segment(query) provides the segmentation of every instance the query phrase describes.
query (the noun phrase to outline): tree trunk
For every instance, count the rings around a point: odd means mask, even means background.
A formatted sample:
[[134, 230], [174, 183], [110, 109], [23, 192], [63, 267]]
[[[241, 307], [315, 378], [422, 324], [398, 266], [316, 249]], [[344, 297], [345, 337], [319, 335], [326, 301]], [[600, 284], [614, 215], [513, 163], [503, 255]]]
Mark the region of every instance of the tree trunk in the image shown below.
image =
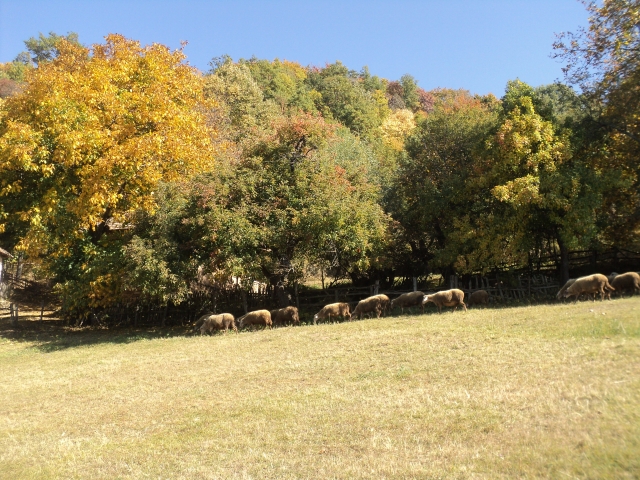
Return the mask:
[[562, 280], [562, 284], [566, 283], [569, 279], [569, 261], [568, 250], [566, 246], [562, 240], [559, 238], [557, 239], [560, 251], [560, 273]]

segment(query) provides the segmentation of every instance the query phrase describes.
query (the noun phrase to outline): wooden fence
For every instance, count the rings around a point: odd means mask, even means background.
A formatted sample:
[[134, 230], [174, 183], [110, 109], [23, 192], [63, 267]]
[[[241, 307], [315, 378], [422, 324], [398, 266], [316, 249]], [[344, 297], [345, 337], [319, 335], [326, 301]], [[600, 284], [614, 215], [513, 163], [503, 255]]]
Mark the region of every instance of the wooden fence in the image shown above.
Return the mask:
[[[560, 287], [557, 275], [559, 256], [542, 257], [527, 269], [503, 271], [484, 276], [460, 277], [453, 275], [448, 278], [448, 285], [434, 286], [414, 278], [410, 288], [397, 288], [381, 289], [378, 283], [364, 287], [340, 286], [323, 290], [300, 290], [296, 287], [289, 292], [289, 303], [300, 308], [303, 321], [328, 303], [346, 302], [354, 306], [359, 300], [381, 292], [392, 298], [404, 293], [419, 290], [429, 293], [448, 288], [460, 288], [466, 295], [484, 288], [497, 303], [518, 300], [546, 301], [553, 299]], [[94, 312], [80, 323], [98, 325], [103, 324], [140, 326], [189, 324], [205, 313], [231, 312], [238, 317], [248, 311], [265, 308], [273, 309], [278, 307], [275, 293], [272, 288], [259, 292], [249, 292], [235, 286], [227, 289], [205, 289], [195, 292], [178, 305], [170, 304], [166, 305], [143, 303], [118, 305]], [[619, 249], [606, 252], [578, 251], [569, 253], [570, 272], [575, 276], [598, 272], [608, 274], [613, 268], [620, 273], [631, 270], [640, 270], [640, 253]], [[32, 282], [20, 277], [13, 272], [6, 271], [2, 273], [6, 284], [19, 288], [29, 288]]]
[[[272, 291], [256, 293], [235, 289], [204, 292], [191, 295], [188, 299], [178, 305], [138, 304], [121, 304], [99, 311], [79, 323], [85, 325], [114, 325], [147, 326], [184, 325], [192, 323], [205, 313], [214, 313], [229, 312], [237, 317], [242, 315], [247, 311], [278, 308], [275, 297]], [[476, 276], [464, 283], [459, 277], [452, 275], [449, 279], [449, 286], [438, 288], [421, 288], [426, 293], [431, 293], [448, 288], [458, 288], [464, 291], [467, 296], [474, 291], [481, 289], [486, 290], [496, 303], [529, 299], [536, 301], [553, 300], [560, 287], [556, 280], [544, 275], [539, 274], [529, 277], [518, 276], [501, 279], [498, 277]], [[378, 283], [364, 287], [344, 286], [316, 291], [291, 292], [290, 303], [300, 309], [302, 321], [310, 321], [313, 314], [327, 304], [338, 302], [347, 302], [353, 309], [359, 300], [382, 292], [392, 299], [402, 294], [417, 290], [419, 285], [415, 278], [412, 289], [381, 289]]]

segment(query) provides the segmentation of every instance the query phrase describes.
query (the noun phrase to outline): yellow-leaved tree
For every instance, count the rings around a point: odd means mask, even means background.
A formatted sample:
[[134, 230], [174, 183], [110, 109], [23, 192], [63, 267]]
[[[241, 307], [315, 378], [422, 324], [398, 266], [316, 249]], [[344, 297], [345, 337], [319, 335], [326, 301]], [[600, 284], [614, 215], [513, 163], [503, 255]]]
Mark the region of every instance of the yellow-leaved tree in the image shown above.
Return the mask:
[[63, 254], [74, 237], [89, 235], [95, 244], [114, 222], [123, 222], [129, 213], [137, 209], [153, 209], [154, 192], [159, 182], [175, 180], [210, 168], [215, 154], [214, 130], [207, 122], [207, 101], [203, 94], [203, 80], [196, 70], [185, 63], [185, 56], [181, 50], [172, 51], [159, 43], [144, 47], [137, 42], [118, 35], [108, 35], [104, 44], [96, 44], [90, 49], [64, 41], [59, 42], [57, 57], [30, 72], [23, 92], [6, 100], [0, 110], [0, 228], [12, 225], [20, 239], [20, 247], [32, 253]]
[[197, 70], [187, 64], [182, 49], [173, 51], [159, 43], [146, 46], [119, 35], [108, 35], [105, 42], [88, 48], [62, 40], [56, 45], [57, 55], [27, 73], [24, 89], [0, 103], [0, 229], [6, 244], [14, 245], [32, 257], [39, 257], [58, 283], [61, 292], [78, 312], [114, 301], [123, 269], [121, 251], [126, 240], [124, 232], [135, 211], [154, 211], [155, 193], [161, 183], [187, 179], [196, 174], [210, 170], [220, 147], [211, 117], [213, 103], [204, 96], [204, 80]]

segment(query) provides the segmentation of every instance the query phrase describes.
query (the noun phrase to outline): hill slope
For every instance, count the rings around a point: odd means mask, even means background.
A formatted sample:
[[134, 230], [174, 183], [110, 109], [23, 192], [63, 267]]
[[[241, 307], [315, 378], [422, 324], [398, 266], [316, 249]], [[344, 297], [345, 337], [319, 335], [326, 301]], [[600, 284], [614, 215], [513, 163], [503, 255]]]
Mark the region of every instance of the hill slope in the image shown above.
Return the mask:
[[0, 477], [169, 478], [300, 478], [481, 477], [548, 476], [638, 478], [640, 469], [640, 297], [622, 300], [421, 315], [206, 337], [172, 336], [170, 329], [153, 336], [139, 333], [79, 332], [66, 335], [0, 336]]

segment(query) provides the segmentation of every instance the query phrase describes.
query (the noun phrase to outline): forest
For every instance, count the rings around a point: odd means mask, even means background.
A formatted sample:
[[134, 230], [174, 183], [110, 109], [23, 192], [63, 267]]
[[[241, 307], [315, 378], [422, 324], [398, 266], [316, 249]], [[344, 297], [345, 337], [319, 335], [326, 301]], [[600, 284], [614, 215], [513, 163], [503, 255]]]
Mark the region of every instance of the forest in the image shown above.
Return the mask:
[[189, 65], [183, 49], [173, 50], [159, 44], [145, 45], [117, 34], [107, 35], [103, 43], [85, 47], [75, 33], [40, 35], [25, 41], [26, 51], [0, 66], [0, 247], [32, 262], [40, 276], [51, 281], [67, 315], [81, 317], [97, 309], [140, 302], [178, 305], [199, 288], [224, 286], [236, 278], [249, 288], [254, 281], [266, 283], [277, 296], [320, 277], [323, 285], [346, 281], [354, 285], [391, 285], [416, 277], [484, 274], [497, 271], [536, 271], [550, 264], [559, 280], [569, 279], [571, 252], [639, 251], [640, 211], [640, 4], [613, 0], [590, 5], [590, 23], [586, 29], [559, 35], [550, 53], [564, 66], [564, 82], [534, 87], [514, 78], [500, 97], [444, 88], [425, 91], [409, 73], [394, 81], [378, 77], [366, 67], [354, 71], [339, 61], [322, 66], [304, 66], [288, 60], [213, 58], [205, 73]]

